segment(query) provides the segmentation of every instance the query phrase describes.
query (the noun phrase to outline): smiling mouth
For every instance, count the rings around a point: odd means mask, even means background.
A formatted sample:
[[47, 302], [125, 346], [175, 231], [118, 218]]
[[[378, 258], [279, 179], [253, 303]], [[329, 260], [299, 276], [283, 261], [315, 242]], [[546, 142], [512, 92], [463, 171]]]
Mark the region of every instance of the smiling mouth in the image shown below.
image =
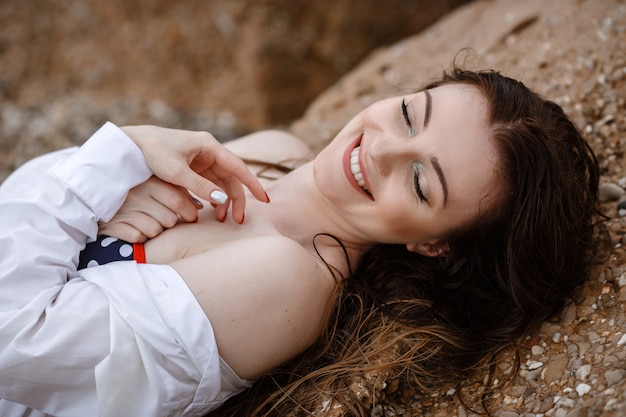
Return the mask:
[[361, 168], [359, 163], [359, 159], [360, 145], [357, 145], [352, 151], [350, 157], [350, 169], [353, 176], [355, 180], [361, 189], [371, 197], [371, 193], [366, 185], [364, 177], [361, 171]]

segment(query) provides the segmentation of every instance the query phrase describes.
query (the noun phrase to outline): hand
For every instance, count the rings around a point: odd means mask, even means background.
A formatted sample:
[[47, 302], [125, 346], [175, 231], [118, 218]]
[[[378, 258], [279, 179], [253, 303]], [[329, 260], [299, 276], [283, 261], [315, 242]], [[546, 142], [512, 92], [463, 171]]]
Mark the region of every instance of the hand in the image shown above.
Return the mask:
[[123, 205], [109, 222], [99, 224], [99, 234], [111, 236], [133, 243], [138, 242], [143, 242], [158, 235], [164, 230], [172, 227], [181, 219], [188, 222], [196, 222], [198, 217], [198, 210], [202, 207], [202, 203], [192, 197], [186, 189], [165, 182], [154, 176], [145, 182], [131, 189]]
[[[187, 189], [199, 197], [216, 203], [216, 218], [222, 222], [225, 218], [230, 204], [232, 204], [232, 218], [239, 224], [243, 223], [245, 206], [244, 184], [254, 197], [263, 202], [270, 202], [263, 187], [241, 159], [228, 150], [207, 132], [196, 132], [148, 126], [130, 126], [121, 128], [137, 145], [143, 153], [154, 175], [167, 182]], [[215, 198], [215, 191], [226, 193], [227, 198], [224, 202]]]

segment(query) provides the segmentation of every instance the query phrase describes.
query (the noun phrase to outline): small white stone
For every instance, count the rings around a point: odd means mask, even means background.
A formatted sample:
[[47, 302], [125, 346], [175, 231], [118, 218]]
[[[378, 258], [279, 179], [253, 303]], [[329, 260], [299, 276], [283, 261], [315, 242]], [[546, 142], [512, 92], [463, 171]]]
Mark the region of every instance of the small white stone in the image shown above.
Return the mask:
[[576, 370], [576, 378], [581, 381], [586, 379], [589, 375], [591, 370], [591, 365], [584, 365], [582, 366]]
[[587, 384], [583, 383], [580, 383], [576, 388], [576, 390], [579, 396], [581, 397], [590, 392], [591, 390], [591, 386]]
[[544, 352], [544, 348], [538, 345], [534, 345], [533, 347], [532, 345], [531, 351], [533, 355], [542, 355]]
[[534, 370], [539, 368], [543, 366], [545, 364], [542, 362], [538, 361], [534, 361], [528, 364], [528, 370]]
[[609, 399], [605, 405], [604, 408], [605, 411], [610, 411], [616, 409], [619, 404], [619, 399], [615, 398], [611, 398], [613, 399]]
[[575, 403], [573, 399], [563, 397], [565, 398], [561, 398], [556, 404], [555, 407], [558, 408], [568, 408], [570, 409], [574, 407]]

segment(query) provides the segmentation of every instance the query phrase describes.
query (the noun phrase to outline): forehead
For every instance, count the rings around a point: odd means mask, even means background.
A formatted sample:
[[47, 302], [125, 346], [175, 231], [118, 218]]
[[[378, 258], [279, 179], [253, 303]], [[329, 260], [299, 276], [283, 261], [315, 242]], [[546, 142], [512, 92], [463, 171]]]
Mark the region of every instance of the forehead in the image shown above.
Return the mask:
[[448, 207], [452, 210], [460, 210], [464, 212], [476, 212], [487, 197], [494, 194], [498, 184], [497, 180], [498, 160], [496, 149], [494, 145], [488, 120], [487, 102], [482, 93], [474, 86], [463, 84], [450, 84], [431, 89], [429, 92], [432, 98], [432, 108], [428, 131], [437, 149], [434, 150], [447, 179], [449, 194]]

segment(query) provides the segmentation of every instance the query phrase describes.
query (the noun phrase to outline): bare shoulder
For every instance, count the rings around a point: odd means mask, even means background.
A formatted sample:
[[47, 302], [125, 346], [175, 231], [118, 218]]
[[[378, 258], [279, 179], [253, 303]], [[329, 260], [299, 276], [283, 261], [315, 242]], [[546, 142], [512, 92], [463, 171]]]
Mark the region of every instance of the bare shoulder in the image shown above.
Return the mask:
[[326, 320], [326, 314], [332, 302], [336, 284], [321, 262], [296, 242], [282, 236], [265, 236], [236, 241], [219, 246], [197, 255], [174, 262], [172, 266], [183, 278], [207, 315], [214, 329], [221, 355], [239, 375], [245, 378], [257, 377], [301, 352], [313, 343], [319, 336]]
[[285, 131], [277, 130], [262, 130], [225, 143], [225, 146], [238, 156], [245, 159], [256, 160], [274, 164], [282, 164], [291, 160], [310, 160], [313, 156], [310, 148], [297, 137]]

